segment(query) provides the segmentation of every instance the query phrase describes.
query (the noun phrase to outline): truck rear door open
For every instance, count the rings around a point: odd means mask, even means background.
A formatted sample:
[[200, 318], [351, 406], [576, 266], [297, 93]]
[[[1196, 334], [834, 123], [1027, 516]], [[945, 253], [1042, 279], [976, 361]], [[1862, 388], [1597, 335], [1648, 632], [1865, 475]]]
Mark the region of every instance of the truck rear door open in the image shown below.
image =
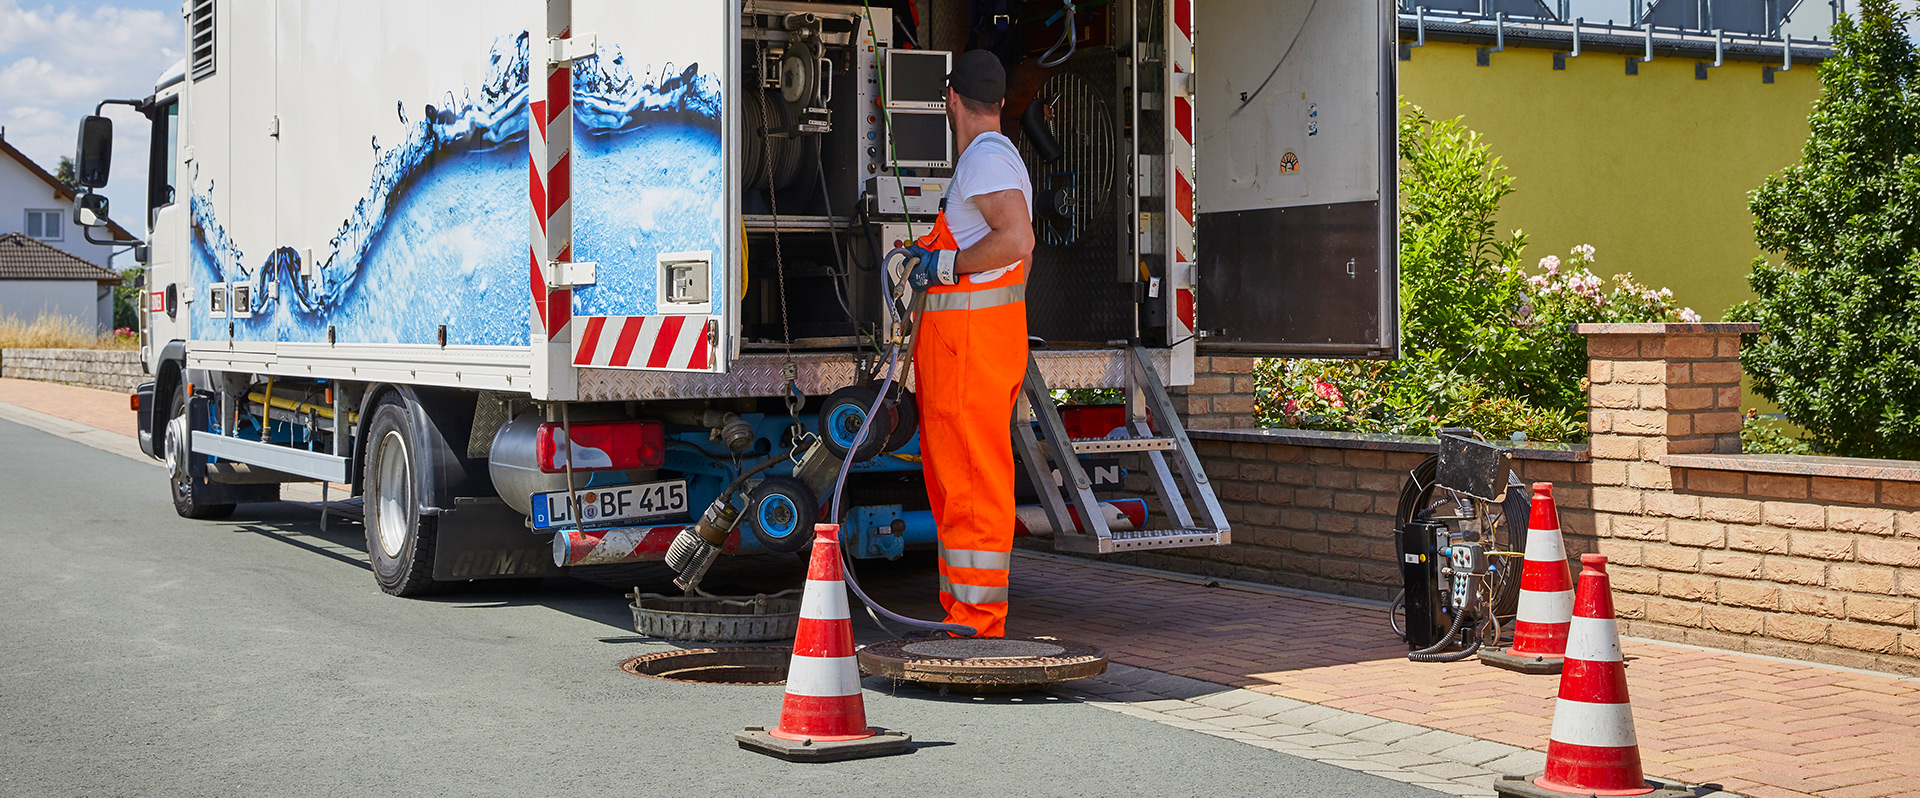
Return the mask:
[[573, 286], [571, 359], [574, 367], [706, 372], [726, 372], [738, 337], [740, 284], [736, 271], [740, 244], [733, 112], [728, 102], [737, 66], [738, 0], [572, 0], [570, 36], [576, 54], [590, 42], [595, 54], [572, 61], [570, 199], [573, 262], [595, 263], [591, 280]]
[[1198, 323], [1201, 354], [1312, 357], [1392, 358], [1398, 354], [1396, 70], [1397, 20], [1393, 3], [1382, 0], [1194, 0]]

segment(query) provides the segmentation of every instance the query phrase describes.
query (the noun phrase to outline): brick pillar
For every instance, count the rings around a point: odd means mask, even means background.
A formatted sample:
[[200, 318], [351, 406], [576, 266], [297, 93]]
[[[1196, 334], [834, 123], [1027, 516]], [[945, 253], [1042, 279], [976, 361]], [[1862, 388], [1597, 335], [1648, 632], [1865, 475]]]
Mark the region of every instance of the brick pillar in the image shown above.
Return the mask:
[[1741, 446], [1740, 334], [1758, 331], [1758, 325], [1737, 323], [1673, 324], [1576, 324], [1575, 332], [1587, 336], [1589, 356], [1589, 474], [1597, 549], [1618, 565], [1613, 582], [1621, 618], [1688, 627], [1701, 627], [1701, 606], [1690, 592], [1710, 588], [1698, 577], [1680, 575], [1698, 573], [1700, 556], [1694, 536], [1713, 534], [1713, 526], [1683, 519], [1697, 518], [1699, 499], [1673, 493], [1672, 472], [1661, 461], [1666, 454], [1739, 453]]
[[1225, 429], [1252, 428], [1258, 426], [1254, 416], [1255, 378], [1253, 373], [1256, 359], [1248, 357], [1214, 357], [1200, 356], [1195, 358], [1195, 380], [1192, 386], [1174, 388], [1169, 391], [1174, 404], [1188, 429]]

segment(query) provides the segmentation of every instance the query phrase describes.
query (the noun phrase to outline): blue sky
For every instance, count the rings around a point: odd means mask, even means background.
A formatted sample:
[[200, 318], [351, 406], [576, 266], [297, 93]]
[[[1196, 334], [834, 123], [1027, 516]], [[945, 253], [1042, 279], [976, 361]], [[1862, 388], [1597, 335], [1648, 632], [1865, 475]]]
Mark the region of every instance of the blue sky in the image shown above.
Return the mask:
[[[181, 56], [184, 36], [180, 0], [123, 0], [119, 2], [0, 0], [0, 122], [6, 141], [52, 172], [61, 156], [73, 153], [78, 122], [103, 98], [143, 98], [151, 94], [155, 78]], [[115, 220], [136, 233], [143, 229], [146, 159], [146, 120], [126, 109], [110, 109], [117, 132], [112, 182], [107, 190]]]

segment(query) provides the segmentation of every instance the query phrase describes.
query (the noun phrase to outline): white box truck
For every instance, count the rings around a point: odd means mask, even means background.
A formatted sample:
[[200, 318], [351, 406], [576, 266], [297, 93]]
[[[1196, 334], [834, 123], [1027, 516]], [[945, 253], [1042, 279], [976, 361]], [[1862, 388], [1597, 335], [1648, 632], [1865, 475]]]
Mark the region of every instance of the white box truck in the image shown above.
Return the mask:
[[[1028, 475], [1023, 523], [1066, 549], [1095, 553], [1227, 543], [1231, 534], [1164, 388], [1191, 383], [1197, 354], [1390, 357], [1397, 353], [1395, 7], [1386, 0], [1121, 0], [1077, 8], [1035, 0], [895, 0], [884, 5], [773, 0], [186, 0], [180, 63], [137, 106], [152, 123], [142, 352], [153, 381], [138, 393], [141, 448], [167, 463], [174, 507], [186, 517], [219, 517], [294, 480], [345, 483], [363, 497], [369, 554], [382, 589], [408, 596], [471, 580], [546, 576], [568, 567], [659, 559], [689, 533], [730, 554], [802, 548], [844, 458], [856, 460], [844, 494], [845, 547], [864, 558], [932, 544], [909, 391], [884, 396], [867, 446], [849, 452], [906, 321], [882, 290], [883, 254], [926, 230], [951, 175], [954, 148], [942, 112], [944, 73], [954, 51], [987, 45], [1011, 65], [1005, 125], [1033, 172], [1037, 242], [1027, 300], [1034, 343], [1029, 380], [1011, 431]], [[83, 184], [107, 183], [113, 134], [107, 119], [87, 119], [78, 154]], [[1116, 406], [1055, 406], [1057, 389], [1122, 389]], [[1147, 500], [1113, 500], [1127, 471], [1147, 476]], [[85, 224], [104, 224], [105, 198], [89, 193], [76, 209]]]

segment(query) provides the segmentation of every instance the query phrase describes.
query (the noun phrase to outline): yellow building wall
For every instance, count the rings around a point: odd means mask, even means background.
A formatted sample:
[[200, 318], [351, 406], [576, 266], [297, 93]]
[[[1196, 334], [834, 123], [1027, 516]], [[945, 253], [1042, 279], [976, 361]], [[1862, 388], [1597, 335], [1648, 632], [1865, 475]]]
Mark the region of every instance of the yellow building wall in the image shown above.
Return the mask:
[[1660, 58], [1639, 65], [1639, 75], [1625, 75], [1625, 55], [1591, 52], [1568, 60], [1565, 71], [1552, 70], [1552, 50], [1516, 47], [1491, 55], [1491, 66], [1477, 67], [1475, 45], [1430, 42], [1399, 64], [1400, 95], [1437, 118], [1464, 117], [1508, 168], [1515, 190], [1502, 204], [1500, 228], [1528, 233], [1527, 263], [1585, 242], [1597, 248], [1595, 271], [1603, 277], [1630, 271], [1642, 284], [1671, 287], [1679, 304], [1692, 307], [1708, 320], [1717, 320], [1729, 305], [1753, 297], [1745, 282], [1753, 258], [1762, 254], [1754, 243], [1746, 195], [1768, 175], [1797, 161], [1808, 130], [1807, 116], [1820, 90], [1814, 64], [1799, 64], [1764, 84], [1761, 63], [1729, 60], [1706, 80], [1695, 79], [1696, 59]]

